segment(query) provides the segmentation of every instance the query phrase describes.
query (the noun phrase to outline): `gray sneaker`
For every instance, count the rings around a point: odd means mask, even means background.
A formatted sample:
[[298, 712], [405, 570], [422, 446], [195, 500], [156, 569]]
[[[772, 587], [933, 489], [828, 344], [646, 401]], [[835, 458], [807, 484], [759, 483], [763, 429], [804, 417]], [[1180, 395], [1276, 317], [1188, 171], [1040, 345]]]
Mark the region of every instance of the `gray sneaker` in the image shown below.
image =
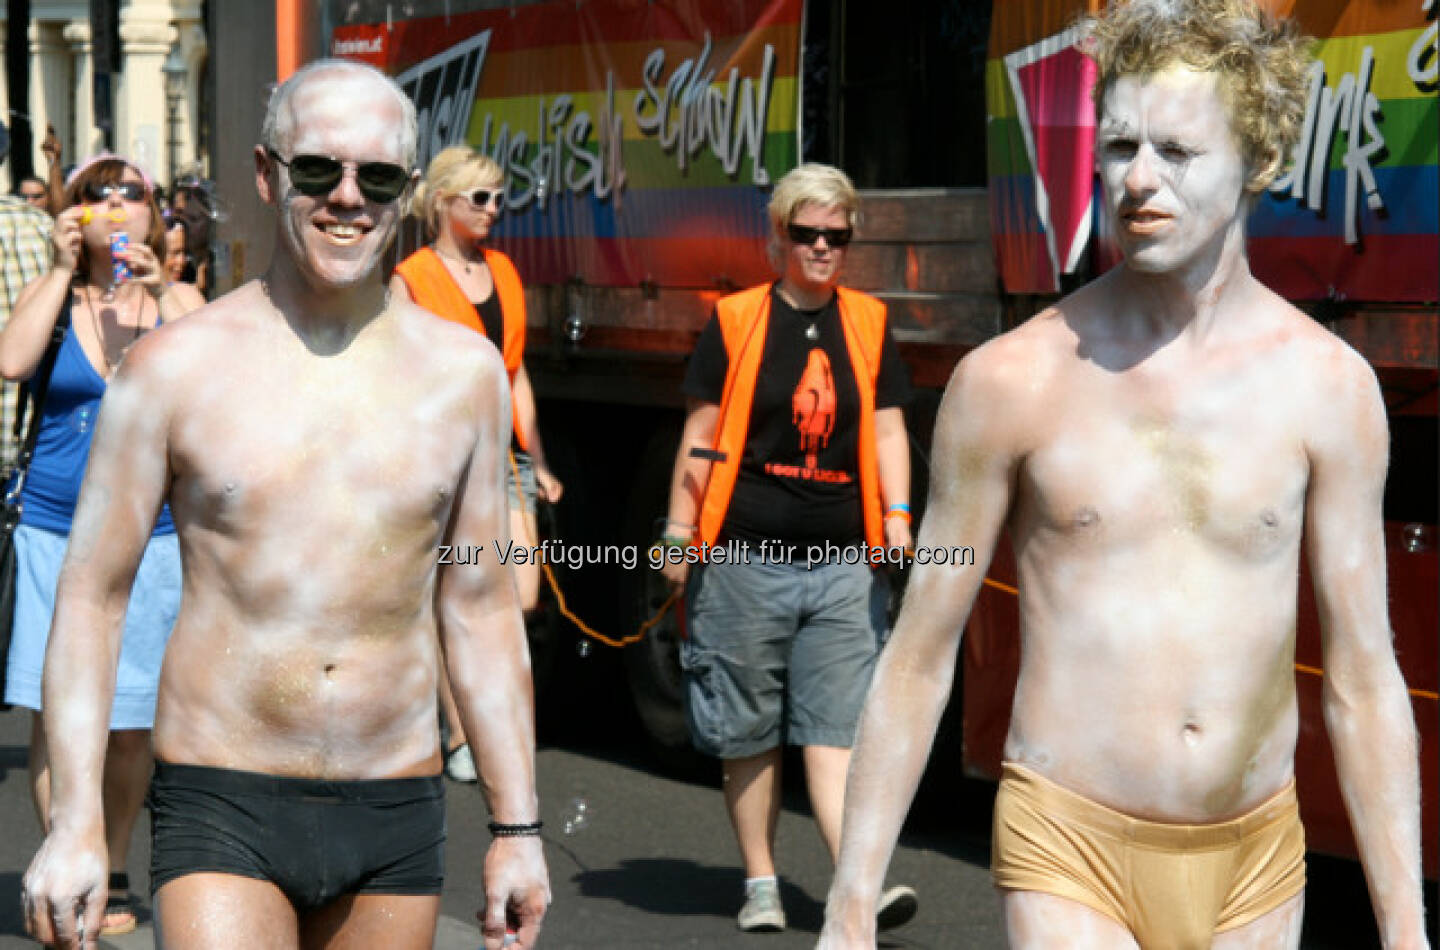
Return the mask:
[[737, 916], [737, 924], [740, 930], [747, 932], [780, 932], [785, 929], [786, 920], [780, 898], [778, 882], [772, 881], [761, 881], [747, 887], [747, 900]]
[[910, 921], [918, 911], [918, 895], [912, 887], [901, 885], [891, 888], [883, 893], [878, 903], [877, 912], [877, 930], [884, 931], [896, 928]]
[[445, 761], [445, 771], [449, 778], [457, 782], [466, 783], [477, 783], [478, 775], [470, 748], [467, 743], [460, 746], [448, 754]]

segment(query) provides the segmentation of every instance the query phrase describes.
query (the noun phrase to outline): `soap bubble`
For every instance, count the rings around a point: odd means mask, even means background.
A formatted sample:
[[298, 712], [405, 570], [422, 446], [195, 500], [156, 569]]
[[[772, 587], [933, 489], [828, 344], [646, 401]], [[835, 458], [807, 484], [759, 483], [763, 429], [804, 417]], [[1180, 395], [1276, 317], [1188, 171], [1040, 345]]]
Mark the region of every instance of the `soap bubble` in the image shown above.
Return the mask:
[[589, 816], [589, 803], [584, 797], [577, 797], [572, 800], [564, 818], [563, 829], [565, 835], [574, 835], [588, 826]]

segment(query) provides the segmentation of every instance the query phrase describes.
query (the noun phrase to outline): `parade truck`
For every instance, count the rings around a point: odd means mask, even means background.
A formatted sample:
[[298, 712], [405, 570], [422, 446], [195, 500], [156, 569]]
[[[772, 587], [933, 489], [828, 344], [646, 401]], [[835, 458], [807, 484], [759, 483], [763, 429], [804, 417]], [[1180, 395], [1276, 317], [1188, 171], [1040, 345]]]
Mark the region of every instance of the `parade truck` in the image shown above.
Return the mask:
[[[586, 662], [606, 680], [623, 679], [648, 740], [663, 757], [686, 755], [678, 649], [686, 618], [646, 559], [664, 511], [684, 413], [684, 363], [719, 296], [775, 277], [766, 255], [770, 186], [800, 161], [822, 161], [846, 168], [862, 191], [861, 221], [846, 260], [845, 283], [881, 297], [916, 391], [908, 412], [917, 517], [923, 520], [930, 436], [941, 390], [959, 358], [1114, 264], [1092, 170], [1094, 65], [1078, 52], [1079, 18], [1101, 0], [920, 0], [808, 2], [801, 0], [279, 0], [212, 6], [212, 169], [232, 210], [215, 251], [222, 286], [254, 278], [268, 258], [273, 226], [253, 200], [253, 147], [269, 83], [322, 54], [368, 62], [391, 74], [415, 102], [420, 127], [418, 168], [445, 146], [463, 142], [493, 157], [507, 173], [506, 210], [491, 239], [513, 259], [527, 287], [527, 359], [548, 460], [567, 488], [543, 522], [551, 583], [531, 631], [541, 715], [585, 715], [585, 688], [546, 689], [552, 667]], [[1284, 174], [1256, 203], [1248, 233], [1256, 275], [1362, 353], [1380, 378], [1392, 434], [1385, 530], [1391, 625], [1421, 736], [1426, 877], [1437, 875], [1437, 587], [1437, 69], [1435, 12], [1428, 0], [1266, 0], [1317, 40], [1303, 132]], [[997, 778], [1020, 652], [1015, 564], [1007, 541], [987, 568], [926, 782], [961, 773]], [[1314, 599], [1302, 570], [1295, 667], [1301, 722], [1296, 767], [1310, 847], [1355, 856], [1320, 709], [1324, 664]], [[425, 240], [415, 224], [401, 234], [399, 254]]]

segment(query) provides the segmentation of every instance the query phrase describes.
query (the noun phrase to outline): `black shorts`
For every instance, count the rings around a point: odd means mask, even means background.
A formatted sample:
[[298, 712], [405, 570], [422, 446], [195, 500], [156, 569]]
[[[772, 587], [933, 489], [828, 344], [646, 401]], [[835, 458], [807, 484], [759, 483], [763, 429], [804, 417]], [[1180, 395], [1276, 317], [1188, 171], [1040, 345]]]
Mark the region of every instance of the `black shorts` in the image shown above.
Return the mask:
[[191, 873], [218, 872], [274, 882], [300, 912], [316, 909], [345, 894], [439, 895], [443, 881], [445, 822], [441, 776], [377, 780], [341, 781], [286, 777], [157, 761], [148, 798], [152, 826], [151, 895], [170, 881]]

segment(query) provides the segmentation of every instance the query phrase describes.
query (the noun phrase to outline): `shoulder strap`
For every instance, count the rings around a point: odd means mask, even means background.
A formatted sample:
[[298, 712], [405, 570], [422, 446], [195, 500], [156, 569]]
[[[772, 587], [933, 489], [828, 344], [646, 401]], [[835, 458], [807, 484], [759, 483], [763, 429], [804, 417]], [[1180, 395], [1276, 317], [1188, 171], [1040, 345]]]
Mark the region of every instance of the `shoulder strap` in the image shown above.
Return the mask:
[[[23, 445], [17, 461], [15, 482], [6, 500], [18, 498], [37, 442], [42, 409], [58, 354], [71, 322], [73, 293], [67, 293], [55, 323], [50, 341], [35, 374], [21, 385], [15, 420], [16, 434], [25, 424], [25, 433]], [[22, 422], [26, 417], [27, 402], [29, 406], [28, 425]]]

